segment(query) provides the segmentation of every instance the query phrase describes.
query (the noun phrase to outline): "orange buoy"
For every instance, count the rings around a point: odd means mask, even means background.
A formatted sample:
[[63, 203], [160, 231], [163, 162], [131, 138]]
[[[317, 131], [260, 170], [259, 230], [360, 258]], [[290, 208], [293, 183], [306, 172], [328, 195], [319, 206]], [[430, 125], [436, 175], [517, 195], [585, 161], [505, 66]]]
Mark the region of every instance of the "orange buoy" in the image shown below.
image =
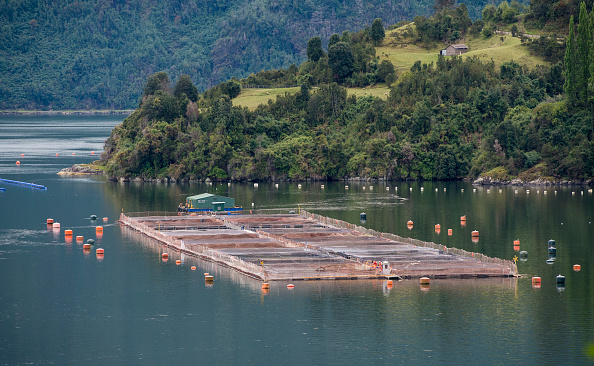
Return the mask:
[[64, 231], [65, 236], [71, 236], [73, 235], [73, 231], [70, 229], [68, 229]]
[[108, 217], [103, 217], [103, 221], [106, 222], [108, 221]]
[[294, 284], [288, 284], [287, 287], [289, 289], [293, 289], [295, 287]]
[[181, 260], [176, 260], [176, 265], [181, 265]]
[[96, 249], [96, 254], [100, 255], [103, 254], [104, 254], [104, 250], [103, 248], [100, 248]]
[[209, 276], [209, 273], [207, 272], [203, 274], [205, 275], [203, 276]]
[[72, 155], [75, 155], [75, 152], [73, 152]]
[[76, 236], [76, 241], [78, 242], [82, 242], [84, 239], [84, 237], [82, 236]]
[[479, 241], [479, 237], [472, 237], [471, 239], [472, 243], [478, 243]]
[[53, 224], [54, 220], [52, 218], [48, 218], [46, 221], [48, 225]]
[[191, 269], [193, 271], [195, 271], [196, 270], [196, 266], [192, 266]]
[[87, 243], [83, 244], [83, 249], [89, 249], [89, 250], [91, 249], [91, 245]]
[[269, 289], [269, 283], [263, 283], [262, 285], [262, 289], [267, 290]]
[[103, 231], [103, 227], [101, 226], [97, 226], [96, 228], [96, 232], [98, 233], [102, 233]]
[[521, 240], [517, 239], [513, 241], [514, 246], [518, 246], [520, 245], [520, 241]]
[[91, 151], [91, 155], [94, 155], [96, 153], [93, 151]]
[[164, 259], [167, 259], [168, 257], [168, 253], [162, 253], [161, 257]]
[[60, 223], [56, 222], [55, 221], [52, 225], [54, 229], [59, 228], [60, 228], [61, 224], [60, 226]]
[[21, 157], [24, 157], [24, 154], [21, 154]]
[[577, 264], [574, 264], [573, 266], [573, 270], [576, 271], [576, 272], [581, 270], [581, 265]]
[[20, 161], [16, 161], [16, 165], [20, 165]]
[[461, 216], [460, 219], [462, 221], [466, 221], [466, 216]]
[[453, 234], [453, 233], [452, 229], [448, 229], [448, 236], [452, 236]]
[[435, 226], [435, 230], [440, 230], [441, 228], [440, 224], [436, 224]]
[[475, 230], [474, 229], [471, 233], [471, 236], [474, 237], [479, 237], [479, 231]]
[[393, 284], [393, 280], [387, 280], [387, 286], [392, 286]]
[[424, 284], [425, 285], [430, 284], [430, 278], [428, 277], [421, 277], [420, 280], [420, 284]]
[[540, 288], [541, 286], [541, 277], [532, 277], [532, 286], [536, 288]]
[[56, 157], [59, 156], [59, 153], [56, 153], [55, 155]]

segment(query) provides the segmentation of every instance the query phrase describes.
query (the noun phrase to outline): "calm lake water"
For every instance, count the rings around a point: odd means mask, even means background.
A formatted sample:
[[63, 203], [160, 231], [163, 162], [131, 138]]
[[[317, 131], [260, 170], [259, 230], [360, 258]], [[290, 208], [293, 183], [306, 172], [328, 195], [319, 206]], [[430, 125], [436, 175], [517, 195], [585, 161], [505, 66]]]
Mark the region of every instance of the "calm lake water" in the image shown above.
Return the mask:
[[[581, 365], [594, 363], [594, 272], [590, 267], [594, 262], [594, 198], [588, 187], [518, 187], [474, 187], [467, 183], [418, 182], [360, 183], [320, 183], [280, 183], [278, 189], [272, 184], [200, 184], [114, 183], [102, 177], [63, 177], [56, 174], [61, 168], [96, 159], [109, 132], [124, 117], [54, 116], [16, 117], [0, 116], [0, 177], [46, 185], [47, 192], [0, 183], [7, 191], [0, 193], [0, 364], [12, 365], [199, 364], [317, 365], [382, 364], [478, 364]], [[400, 281], [389, 291], [381, 281], [296, 282], [293, 290], [286, 289], [286, 283], [272, 283], [270, 293], [262, 293], [259, 282], [210, 263], [175, 253], [166, 264], [159, 259], [159, 245], [118, 226], [115, 221], [121, 211], [172, 210], [189, 195], [207, 192], [228, 195], [247, 208], [303, 209], [359, 224], [359, 213], [367, 212], [366, 227], [508, 259], [517, 255], [512, 242], [518, 238], [529, 259], [518, 262], [519, 272], [526, 275], [518, 279], [433, 280], [428, 291], [421, 290], [417, 280]], [[94, 226], [104, 224], [104, 236], [94, 246], [106, 249], [103, 260], [64, 239], [65, 228], [86, 238], [96, 238]], [[557, 255], [554, 264], [547, 264], [547, 239], [557, 240]], [[59, 233], [47, 228], [47, 217], [62, 223]], [[203, 271], [216, 275], [213, 287], [204, 284]], [[558, 288], [554, 282], [557, 274], [566, 275], [566, 287]], [[532, 288], [531, 276], [542, 276], [542, 288]], [[480, 242], [471, 242], [471, 230], [480, 230]], [[109, 218], [107, 223], [90, 221], [92, 215]], [[462, 214], [468, 216], [465, 228], [459, 224]], [[438, 236], [433, 229], [438, 222], [443, 230]], [[408, 231], [406, 221], [414, 220], [414, 228]], [[581, 271], [573, 272], [572, 264], [581, 264]], [[175, 259], [182, 259], [182, 266], [175, 265]]]

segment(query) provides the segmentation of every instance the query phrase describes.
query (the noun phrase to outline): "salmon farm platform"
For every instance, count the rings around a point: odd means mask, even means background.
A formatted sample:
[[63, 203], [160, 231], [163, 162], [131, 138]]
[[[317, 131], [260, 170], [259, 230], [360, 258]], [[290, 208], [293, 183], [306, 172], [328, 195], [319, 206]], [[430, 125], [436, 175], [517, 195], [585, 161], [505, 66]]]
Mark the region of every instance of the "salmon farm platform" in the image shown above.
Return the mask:
[[339, 220], [303, 211], [297, 214], [276, 214], [204, 215], [157, 212], [129, 213], [120, 215], [120, 224], [149, 237], [172, 249], [232, 268], [248, 276], [266, 281], [283, 280], [327, 280], [430, 277], [435, 278], [509, 277], [517, 275], [517, 268], [513, 261], [489, 257], [442, 245], [375, 231]]

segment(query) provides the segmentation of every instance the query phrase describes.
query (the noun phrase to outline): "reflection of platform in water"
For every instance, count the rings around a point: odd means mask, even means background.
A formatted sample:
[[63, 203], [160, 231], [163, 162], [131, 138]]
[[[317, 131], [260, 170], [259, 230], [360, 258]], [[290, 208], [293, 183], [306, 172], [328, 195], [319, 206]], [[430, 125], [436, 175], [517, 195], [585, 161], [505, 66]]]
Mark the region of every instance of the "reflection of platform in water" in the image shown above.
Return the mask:
[[[344, 222], [304, 212], [300, 214], [280, 215], [176, 216], [139, 214], [121, 215], [120, 222], [183, 253], [189, 254], [228, 266], [252, 277], [269, 280], [356, 279], [383, 278], [386, 274], [404, 277], [418, 277], [425, 276], [441, 278], [462, 277], [501, 277], [514, 276], [516, 269], [513, 262], [485, 256], [439, 245], [377, 232]], [[390, 269], [386, 272], [371, 264], [378, 261], [389, 262]]]

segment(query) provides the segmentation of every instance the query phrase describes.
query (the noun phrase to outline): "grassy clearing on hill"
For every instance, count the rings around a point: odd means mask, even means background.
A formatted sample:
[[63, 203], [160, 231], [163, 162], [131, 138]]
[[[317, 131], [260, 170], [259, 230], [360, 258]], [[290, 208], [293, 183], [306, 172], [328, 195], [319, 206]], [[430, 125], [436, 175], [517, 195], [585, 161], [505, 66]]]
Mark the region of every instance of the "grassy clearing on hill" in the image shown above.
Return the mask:
[[233, 105], [238, 106], [244, 107], [248, 107], [250, 110], [254, 110], [257, 106], [261, 104], [266, 104], [270, 100], [275, 100], [277, 95], [293, 94], [301, 89], [298, 87], [294, 87], [290, 88], [280, 88], [258, 89], [242, 89], [242, 90], [239, 96], [233, 99]]
[[[233, 99], [233, 105], [243, 107], [247, 107], [251, 110], [255, 110], [256, 107], [261, 104], [267, 104], [268, 100], [275, 100], [277, 95], [293, 94], [299, 91], [300, 87], [294, 87], [292, 88], [280, 88], [258, 89], [242, 89], [241, 94], [237, 97]], [[346, 88], [349, 95], [355, 94], [357, 97], [366, 96], [372, 96], [384, 99], [386, 99], [389, 94], [390, 90], [385, 84], [378, 84], [380, 85], [371, 86], [364, 88]]]
[[[551, 65], [546, 61], [531, 55], [527, 47], [523, 46], [519, 38], [504, 34], [502, 42], [501, 35], [496, 34], [491, 37], [486, 38], [481, 35], [474, 37], [470, 36], [458, 42], [467, 44], [469, 51], [461, 57], [477, 57], [485, 62], [494, 61], [497, 66], [505, 62], [514, 61], [520, 64], [533, 68], [537, 65]], [[444, 44], [434, 48], [428, 49], [413, 44], [408, 36], [414, 32], [414, 24], [407, 25], [387, 32], [386, 37], [381, 46], [376, 48], [376, 55], [382, 60], [389, 60], [398, 72], [408, 71], [415, 62], [429, 63], [437, 61], [440, 50], [448, 46]], [[260, 104], [265, 104], [270, 100], [275, 100], [277, 95], [292, 94], [300, 90], [296, 88], [243, 89], [240, 95], [232, 101], [234, 105], [243, 106], [253, 110]], [[386, 99], [389, 94], [390, 90], [384, 83], [366, 88], [348, 88], [348, 95], [365, 96], [373, 96]]]
[[[500, 35], [494, 35], [486, 39], [481, 35], [477, 37], [469, 37], [458, 42], [465, 43], [469, 48], [469, 52], [463, 55], [463, 57], [471, 57], [476, 56], [485, 61], [493, 60], [497, 66], [498, 65], [512, 60], [528, 66], [532, 68], [538, 65], [549, 65], [549, 63], [537, 57], [530, 55], [528, 48], [523, 46], [520, 39], [506, 34], [502, 43]], [[406, 29], [414, 30], [412, 24], [388, 32], [382, 46], [377, 48], [376, 55], [393, 63], [396, 70], [400, 72], [408, 70], [417, 61], [424, 63], [436, 62], [440, 51], [448, 45], [444, 44], [434, 48], [428, 49], [412, 44], [410, 38], [406, 38]]]

